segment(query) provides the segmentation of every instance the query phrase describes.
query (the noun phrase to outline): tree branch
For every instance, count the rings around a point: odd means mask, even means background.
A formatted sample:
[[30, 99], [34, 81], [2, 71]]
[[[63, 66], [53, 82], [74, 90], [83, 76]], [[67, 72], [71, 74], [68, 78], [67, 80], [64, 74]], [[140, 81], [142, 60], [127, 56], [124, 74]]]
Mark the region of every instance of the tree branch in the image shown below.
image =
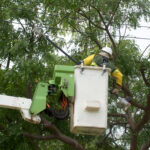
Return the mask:
[[113, 38], [110, 33], [107, 25], [102, 14], [101, 15], [101, 11], [99, 9], [92, 5], [91, 7], [92, 7], [96, 10], [99, 15], [99, 16], [103, 23], [105, 27], [103, 30], [105, 30], [108, 35], [109, 38], [113, 46], [114, 51], [113, 56], [114, 63], [116, 64], [117, 50], [117, 48]]
[[24, 136], [34, 139], [39, 140], [48, 140], [57, 139], [67, 144], [68, 144], [77, 150], [84, 150], [86, 149], [75, 140], [69, 137], [68, 137], [61, 133], [57, 127], [49, 121], [48, 121], [44, 118], [41, 116], [41, 122], [43, 125], [44, 126], [42, 127], [49, 128], [53, 134], [49, 136], [40, 136], [29, 133], [24, 132], [23, 135]]
[[27, 36], [27, 32], [24, 26], [20, 20], [18, 19], [17, 21], [19, 22], [23, 29]]
[[[96, 24], [91, 20], [90, 17], [89, 17], [84, 13], [84, 11], [79, 8], [78, 11], [76, 11], [76, 12], [88, 20], [93, 26], [97, 27], [98, 29], [105, 30], [106, 29], [100, 26], [99, 26]], [[80, 12], [80, 11], [82, 11]], [[82, 12], [82, 13], [81, 13]]]
[[[132, 95], [128, 88], [126, 84], [123, 84], [122, 87], [122, 89], [126, 97], [129, 96], [131, 99], [132, 97]], [[130, 103], [132, 104], [130, 105], [132, 105], [143, 110], [145, 110], [145, 107], [144, 106], [139, 104], [134, 101], [133, 102], [133, 98]]]
[[140, 62], [142, 57], [150, 45], [150, 44], [148, 45], [147, 46], [143, 52], [142, 53], [139, 59], [139, 63]]
[[149, 87], [150, 87], [150, 84], [146, 78], [145, 75], [144, 70], [145, 72], [144, 66], [141, 66], [140, 71], [144, 81], [146, 86]]
[[96, 38], [91, 38], [91, 36], [89, 34], [85, 33], [84, 34], [81, 30], [80, 31], [78, 27], [78, 29], [75, 27], [70, 23], [69, 23], [72, 27], [74, 29], [79, 33], [82, 35], [87, 36], [85, 37], [90, 37], [91, 40], [95, 42], [95, 43], [99, 48], [100, 50], [102, 47]]
[[138, 134], [134, 132], [132, 136], [131, 141], [130, 150], [136, 150], [137, 148], [137, 142]]
[[148, 150], [148, 149], [150, 146], [150, 138], [149, 138], [146, 143], [145, 143], [142, 145], [140, 150]]
[[126, 118], [126, 115], [124, 114], [116, 114], [108, 113], [108, 117], [121, 117]]
[[135, 122], [133, 118], [129, 112], [128, 110], [126, 113], [126, 118], [133, 132], [134, 130], [135, 132]]
[[119, 0], [119, 1], [116, 8], [115, 9], [107, 25], [108, 28], [110, 24], [111, 24], [114, 17], [119, 7], [121, 0]]
[[9, 69], [11, 59], [11, 55], [9, 51], [8, 55], [8, 59], [7, 62], [6, 69]]
[[149, 93], [147, 97], [147, 105], [145, 109], [145, 112], [142, 119], [136, 126], [136, 131], [140, 131], [143, 127], [150, 119], [150, 90]]

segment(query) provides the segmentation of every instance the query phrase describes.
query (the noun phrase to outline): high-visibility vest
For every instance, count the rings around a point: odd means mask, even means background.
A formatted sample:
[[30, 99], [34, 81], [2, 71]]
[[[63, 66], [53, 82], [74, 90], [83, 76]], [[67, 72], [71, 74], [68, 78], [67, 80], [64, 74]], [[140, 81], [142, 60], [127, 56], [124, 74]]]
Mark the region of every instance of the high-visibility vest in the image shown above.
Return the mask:
[[[91, 66], [89, 65], [94, 66], [98, 66], [102, 67], [102, 65], [104, 61], [102, 56], [93, 54], [89, 56], [83, 60], [85, 66]], [[106, 64], [107, 69], [108, 68], [111, 68], [112, 72], [111, 70], [111, 76], [115, 78], [116, 80], [116, 84], [120, 85], [121, 87], [122, 85], [122, 81], [123, 75], [118, 68], [116, 68], [113, 64], [108, 61]]]

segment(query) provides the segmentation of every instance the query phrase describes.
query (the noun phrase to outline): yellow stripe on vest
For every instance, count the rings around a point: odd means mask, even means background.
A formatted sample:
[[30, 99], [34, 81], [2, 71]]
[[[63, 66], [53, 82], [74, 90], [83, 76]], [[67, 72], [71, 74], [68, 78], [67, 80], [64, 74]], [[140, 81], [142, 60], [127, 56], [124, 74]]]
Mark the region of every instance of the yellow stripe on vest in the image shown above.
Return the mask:
[[99, 66], [94, 62], [93, 63], [92, 61], [91, 66]]
[[96, 54], [93, 54], [89, 56], [82, 61], [84, 61], [84, 65], [87, 66], [91, 65], [93, 59], [95, 55]]

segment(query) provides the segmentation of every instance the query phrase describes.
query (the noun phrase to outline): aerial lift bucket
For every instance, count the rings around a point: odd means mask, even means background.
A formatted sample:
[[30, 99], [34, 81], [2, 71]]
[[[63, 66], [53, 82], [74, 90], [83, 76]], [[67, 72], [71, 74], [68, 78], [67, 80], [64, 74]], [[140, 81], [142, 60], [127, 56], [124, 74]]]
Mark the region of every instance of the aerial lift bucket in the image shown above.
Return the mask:
[[74, 106], [72, 107], [71, 116], [71, 132], [77, 134], [99, 135], [107, 128], [107, 109], [108, 89], [108, 73], [111, 69], [102, 70], [104, 69], [100, 67], [84, 66], [83, 68], [80, 66], [75, 66], [75, 75], [74, 73], [75, 79], [75, 91]]

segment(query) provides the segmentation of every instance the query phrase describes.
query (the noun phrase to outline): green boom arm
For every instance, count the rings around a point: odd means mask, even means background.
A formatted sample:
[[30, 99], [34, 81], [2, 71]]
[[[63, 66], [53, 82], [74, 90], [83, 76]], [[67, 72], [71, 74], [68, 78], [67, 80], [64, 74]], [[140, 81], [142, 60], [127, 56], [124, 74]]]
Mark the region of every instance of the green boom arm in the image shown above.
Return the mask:
[[[48, 82], [50, 83], [44, 83], [42, 82], [38, 83], [38, 84], [34, 93], [33, 99], [32, 102], [30, 109], [31, 114], [35, 115], [46, 109], [47, 96], [48, 96], [49, 91], [48, 89], [49, 85], [54, 85], [58, 88], [55, 89], [58, 91], [62, 91], [64, 95], [68, 98], [70, 97], [74, 97], [74, 66], [68, 66], [60, 65], [56, 65], [54, 71], [53, 75], [53, 79]], [[55, 95], [57, 93], [56, 91]]]

